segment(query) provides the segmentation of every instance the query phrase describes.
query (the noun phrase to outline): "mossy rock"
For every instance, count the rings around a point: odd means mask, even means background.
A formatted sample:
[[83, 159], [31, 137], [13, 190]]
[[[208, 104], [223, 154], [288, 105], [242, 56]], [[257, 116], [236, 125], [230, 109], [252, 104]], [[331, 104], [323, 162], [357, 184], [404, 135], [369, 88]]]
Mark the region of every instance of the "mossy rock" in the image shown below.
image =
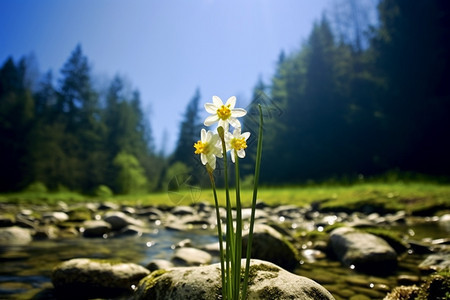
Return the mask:
[[[146, 299], [199, 300], [220, 299], [222, 291], [221, 286], [221, 275], [220, 264], [216, 264], [207, 266], [180, 268], [175, 268], [155, 271], [140, 281], [138, 288], [135, 294], [135, 300], [141, 300]], [[334, 299], [332, 295], [323, 287], [317, 283], [307, 278], [293, 274], [271, 263], [259, 260], [252, 260], [249, 272], [248, 299], [276, 299], [323, 300]], [[245, 266], [245, 259], [243, 259], [240, 265]], [[241, 274], [244, 274], [244, 268], [241, 268]]]

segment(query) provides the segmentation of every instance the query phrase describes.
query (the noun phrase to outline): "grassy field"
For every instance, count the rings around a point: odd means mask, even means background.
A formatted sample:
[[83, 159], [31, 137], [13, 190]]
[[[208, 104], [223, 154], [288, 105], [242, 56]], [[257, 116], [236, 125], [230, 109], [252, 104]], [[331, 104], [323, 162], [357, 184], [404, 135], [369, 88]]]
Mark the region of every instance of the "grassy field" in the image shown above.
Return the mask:
[[[294, 204], [299, 206], [303, 206], [315, 202], [320, 202], [323, 209], [348, 211], [357, 210], [363, 210], [368, 207], [376, 208], [380, 210], [396, 210], [403, 209], [409, 212], [424, 213], [431, 211], [450, 211], [450, 185], [441, 185], [429, 183], [394, 183], [390, 184], [380, 183], [368, 183], [345, 186], [332, 185], [316, 186], [306, 186], [275, 188], [260, 187], [258, 194], [258, 200], [270, 205]], [[44, 204], [53, 205], [60, 201], [71, 203], [95, 201], [110, 201], [130, 205], [166, 205], [170, 206], [181, 205], [190, 205], [197, 202], [203, 202], [214, 203], [211, 189], [194, 189], [192, 190], [184, 190], [177, 193], [162, 192], [143, 195], [123, 195], [106, 198], [95, 198], [74, 193], [24, 193], [4, 194], [0, 195], [0, 202], [5, 202], [23, 204]], [[240, 195], [244, 206], [249, 206], [252, 198], [252, 190], [243, 190]], [[224, 190], [218, 190], [219, 201], [223, 206], [225, 202]], [[234, 191], [230, 192], [233, 202], [234, 200]]]

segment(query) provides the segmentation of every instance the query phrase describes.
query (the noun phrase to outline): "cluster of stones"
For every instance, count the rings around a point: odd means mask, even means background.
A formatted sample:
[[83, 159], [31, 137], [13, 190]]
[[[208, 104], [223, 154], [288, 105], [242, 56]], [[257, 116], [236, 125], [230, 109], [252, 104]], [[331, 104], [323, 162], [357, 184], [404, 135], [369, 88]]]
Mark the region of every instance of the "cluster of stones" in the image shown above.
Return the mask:
[[[449, 239], [429, 241], [415, 241], [410, 237], [399, 242], [386, 239], [364, 231], [364, 227], [382, 227], [409, 223], [411, 218], [404, 211], [381, 214], [374, 212], [370, 214], [321, 211], [319, 205], [303, 208], [292, 205], [271, 207], [259, 202], [256, 212], [256, 221], [252, 252], [254, 271], [249, 291], [250, 299], [289, 299], [298, 295], [298, 299], [334, 299], [325, 289], [310, 279], [287, 272], [300, 267], [299, 261], [321, 259], [327, 257], [337, 260], [343, 265], [361, 272], [379, 274], [388, 274], [396, 269], [399, 255], [408, 251], [428, 255], [419, 267], [424, 272], [444, 270], [450, 268], [450, 256]], [[217, 265], [211, 265], [214, 256], [218, 255], [219, 243], [208, 245], [193, 245], [188, 241], [184, 241], [176, 247], [171, 261], [157, 260], [150, 262], [145, 268], [132, 263], [96, 260], [83, 258], [66, 261], [54, 268], [52, 282], [58, 292], [73, 294], [82, 292], [94, 297], [133, 293], [137, 299], [210, 299], [210, 293], [220, 295], [220, 278]], [[214, 207], [201, 202], [190, 206], [164, 207], [139, 207], [121, 206], [111, 203], [94, 204], [90, 203], [71, 206], [62, 203], [56, 208], [37, 206], [21, 209], [14, 205], [0, 204], [3, 212], [0, 216], [0, 245], [27, 244], [35, 239], [81, 236], [87, 238], [104, 238], [144, 234], [154, 228], [162, 227], [168, 230], [187, 231], [194, 228], [214, 229], [216, 224]], [[322, 232], [330, 226], [337, 227], [323, 236], [327, 238], [305, 243], [308, 232]], [[437, 222], [446, 228], [450, 228], [450, 214], [421, 220]], [[247, 222], [250, 218], [250, 209], [244, 209], [242, 216]], [[379, 291], [387, 293], [394, 287], [380, 286]], [[224, 221], [227, 212], [222, 208], [220, 212]], [[334, 294], [342, 292], [325, 286]], [[293, 289], [291, 282], [299, 283]], [[246, 235], [242, 245], [246, 247]], [[343, 294], [335, 299], [346, 298]]]

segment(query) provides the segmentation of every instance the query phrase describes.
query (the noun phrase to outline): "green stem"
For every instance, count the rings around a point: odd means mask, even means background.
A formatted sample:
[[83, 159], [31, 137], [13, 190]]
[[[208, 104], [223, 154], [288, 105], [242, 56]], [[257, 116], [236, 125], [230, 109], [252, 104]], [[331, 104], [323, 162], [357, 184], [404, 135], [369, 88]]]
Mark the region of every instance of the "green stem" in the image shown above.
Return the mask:
[[240, 182], [239, 163], [239, 159], [237, 155], [237, 151], [234, 149], [235, 163], [236, 189], [236, 213], [237, 211], [236, 220], [236, 258], [234, 271], [235, 281], [235, 299], [239, 299], [240, 286], [241, 278], [241, 269], [242, 247], [242, 210], [240, 196]]
[[225, 277], [224, 260], [223, 239], [223, 235], [221, 225], [221, 220], [218, 201], [215, 183], [214, 177], [212, 173], [213, 169], [212, 171], [208, 164], [207, 169], [211, 183], [211, 185], [213, 192], [215, 203], [216, 213], [218, 232], [219, 241], [220, 257], [221, 270], [222, 290], [222, 298], [225, 299]]
[[257, 152], [255, 165], [254, 186], [252, 202], [251, 209], [251, 214], [250, 225], [247, 244], [246, 263], [244, 279], [243, 288], [242, 298], [245, 299], [247, 298], [247, 291], [249, 271], [250, 265], [253, 234], [254, 225], [255, 217], [255, 212], [257, 196], [257, 192], [259, 179], [262, 150], [263, 125], [263, 118], [261, 105], [258, 105], [259, 112], [260, 116], [260, 120], [258, 136]]
[[232, 269], [234, 266], [235, 257], [234, 256], [235, 253], [233, 221], [232, 214], [230, 197], [229, 192], [228, 173], [227, 158], [227, 154], [224, 134], [224, 130], [222, 127], [218, 127], [218, 133], [221, 139], [222, 145], [222, 150], [224, 162], [224, 174], [226, 198], [227, 224], [226, 229], [226, 250], [225, 254], [226, 258], [226, 271], [227, 291], [228, 299], [232, 299], [234, 286], [232, 278]]

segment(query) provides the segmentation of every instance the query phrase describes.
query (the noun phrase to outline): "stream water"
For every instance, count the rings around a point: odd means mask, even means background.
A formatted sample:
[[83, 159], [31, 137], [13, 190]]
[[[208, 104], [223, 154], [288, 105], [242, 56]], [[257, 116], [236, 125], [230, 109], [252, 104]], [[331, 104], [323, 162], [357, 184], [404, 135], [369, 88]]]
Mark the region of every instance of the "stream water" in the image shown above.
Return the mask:
[[[162, 228], [154, 228], [152, 232], [137, 236], [105, 239], [97, 238], [83, 238], [79, 237], [59, 239], [35, 240], [25, 246], [0, 246], [0, 299], [48, 299], [49, 295], [42, 292], [52, 288], [51, 279], [51, 273], [54, 266], [63, 261], [74, 258], [80, 257], [121, 259], [125, 261], [139, 264], [144, 266], [154, 259], [171, 259], [174, 249], [174, 245], [183, 240], [190, 239], [193, 245], [202, 245], [217, 241], [216, 232], [212, 230], [172, 231]], [[305, 252], [305, 258], [294, 272], [300, 275], [308, 277], [323, 285], [338, 299], [349, 299], [361, 294], [360, 299], [383, 299], [387, 292], [398, 284], [398, 275], [408, 275], [421, 276], [417, 266], [426, 256], [413, 253], [406, 253], [402, 255], [396, 273], [387, 276], [379, 277], [361, 274], [342, 266], [339, 262], [322, 257], [317, 259]], [[435, 239], [448, 237], [450, 232], [448, 228], [439, 227], [436, 222], [426, 222], [410, 226], [402, 225], [391, 229], [406, 235], [414, 235], [414, 240]], [[219, 258], [215, 257], [215, 263]]]

